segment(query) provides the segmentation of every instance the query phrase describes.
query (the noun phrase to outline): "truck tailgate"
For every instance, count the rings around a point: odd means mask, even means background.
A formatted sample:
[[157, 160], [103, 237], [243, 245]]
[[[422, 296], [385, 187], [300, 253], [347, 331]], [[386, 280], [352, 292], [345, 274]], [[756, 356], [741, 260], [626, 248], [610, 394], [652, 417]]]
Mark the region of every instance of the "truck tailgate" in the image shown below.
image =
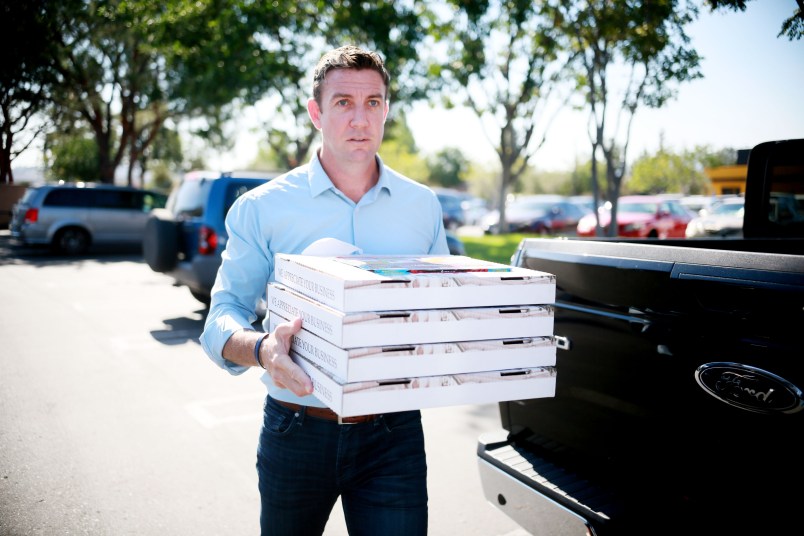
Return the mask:
[[[705, 249], [654, 244], [577, 240], [534, 239], [523, 241], [513, 264], [558, 275], [554, 332], [566, 345], [558, 353], [556, 398], [508, 402], [500, 405], [504, 436], [480, 439], [478, 452], [487, 498], [535, 534], [578, 534], [576, 525], [593, 520], [599, 534], [682, 533], [691, 526], [720, 533], [738, 533], [755, 523], [771, 534], [771, 527], [796, 519], [800, 493], [786, 491], [801, 484], [804, 472], [799, 445], [804, 423], [800, 386], [804, 384], [804, 264], [801, 256]], [[508, 503], [515, 491], [503, 489], [512, 479], [561, 510], [570, 512], [565, 531], [540, 531], [538, 516], [519, 516], [535, 526], [519, 520]], [[512, 478], [495, 480], [495, 471]]]

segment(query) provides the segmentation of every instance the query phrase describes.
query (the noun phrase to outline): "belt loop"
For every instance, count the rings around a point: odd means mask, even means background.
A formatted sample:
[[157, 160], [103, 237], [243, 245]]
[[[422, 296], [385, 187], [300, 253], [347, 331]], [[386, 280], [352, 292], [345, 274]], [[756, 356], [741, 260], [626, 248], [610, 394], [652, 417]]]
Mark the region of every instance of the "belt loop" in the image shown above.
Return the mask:
[[346, 425], [357, 424], [355, 423], [344, 422], [342, 417], [339, 413], [338, 416], [337, 421], [339, 425]]

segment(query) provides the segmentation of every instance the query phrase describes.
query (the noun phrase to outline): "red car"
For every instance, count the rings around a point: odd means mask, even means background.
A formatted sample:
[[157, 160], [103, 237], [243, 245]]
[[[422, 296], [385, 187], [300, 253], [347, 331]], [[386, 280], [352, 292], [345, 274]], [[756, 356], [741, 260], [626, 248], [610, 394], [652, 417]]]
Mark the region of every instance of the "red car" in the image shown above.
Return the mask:
[[[675, 199], [669, 199], [659, 196], [636, 195], [619, 197], [617, 220], [618, 227], [617, 236], [624, 237], [649, 238], [684, 238], [687, 225], [692, 218], [692, 214]], [[579, 221], [577, 228], [577, 236], [591, 237], [596, 235], [596, 222], [594, 214], [588, 214]], [[610, 221], [610, 211], [601, 208], [600, 213], [600, 223], [604, 228], [608, 226]]]

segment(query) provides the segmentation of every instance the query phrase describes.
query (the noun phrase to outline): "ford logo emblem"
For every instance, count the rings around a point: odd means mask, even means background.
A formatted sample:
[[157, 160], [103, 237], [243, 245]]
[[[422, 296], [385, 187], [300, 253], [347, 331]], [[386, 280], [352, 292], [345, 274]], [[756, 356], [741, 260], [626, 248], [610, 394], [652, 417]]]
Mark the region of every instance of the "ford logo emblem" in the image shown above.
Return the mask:
[[804, 407], [801, 390], [790, 382], [770, 372], [754, 367], [742, 364], [729, 362], [704, 363], [695, 370], [695, 380], [706, 392], [719, 400], [737, 408], [760, 413], [796, 413]]

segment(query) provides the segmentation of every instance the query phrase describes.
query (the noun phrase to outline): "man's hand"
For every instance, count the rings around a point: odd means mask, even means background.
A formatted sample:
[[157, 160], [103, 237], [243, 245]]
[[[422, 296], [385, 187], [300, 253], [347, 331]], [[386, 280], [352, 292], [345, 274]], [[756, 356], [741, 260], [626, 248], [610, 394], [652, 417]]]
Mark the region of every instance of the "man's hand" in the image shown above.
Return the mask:
[[281, 388], [287, 388], [298, 396], [312, 395], [313, 385], [311, 380], [304, 370], [293, 362], [289, 355], [293, 335], [300, 331], [302, 323], [301, 317], [291, 321], [279, 324], [266, 341], [269, 358], [263, 362], [275, 385]]

